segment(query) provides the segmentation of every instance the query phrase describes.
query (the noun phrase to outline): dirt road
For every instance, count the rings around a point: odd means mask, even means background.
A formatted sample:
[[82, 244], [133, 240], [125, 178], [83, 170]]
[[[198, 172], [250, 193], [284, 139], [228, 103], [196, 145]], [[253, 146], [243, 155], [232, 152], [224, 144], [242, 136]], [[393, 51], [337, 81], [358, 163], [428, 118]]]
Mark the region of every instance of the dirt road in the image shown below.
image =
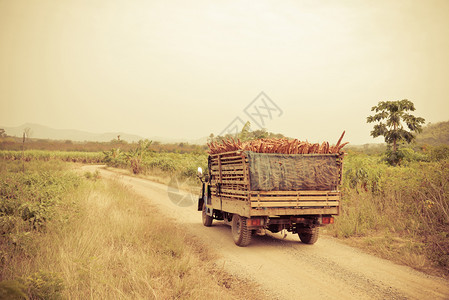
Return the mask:
[[[229, 227], [218, 221], [214, 221], [214, 226], [207, 228], [201, 224], [201, 213], [197, 211], [195, 206], [181, 207], [174, 204], [170, 199], [167, 186], [146, 180], [117, 174], [108, 170], [98, 169], [105, 178], [115, 178], [149, 200], [168, 216], [185, 226], [185, 228], [199, 237], [219, 254], [221, 258], [218, 265], [230, 273], [251, 279], [259, 283], [269, 296], [276, 299], [449, 299], [449, 281], [426, 275], [407, 267], [397, 265], [389, 261], [374, 257], [342, 244], [333, 238], [321, 236], [315, 245], [308, 245], [300, 243], [297, 235], [288, 234], [285, 240], [281, 234], [268, 234], [264, 236], [255, 236], [248, 247], [240, 248], [233, 243]], [[95, 170], [96, 166], [89, 166], [85, 169]]]

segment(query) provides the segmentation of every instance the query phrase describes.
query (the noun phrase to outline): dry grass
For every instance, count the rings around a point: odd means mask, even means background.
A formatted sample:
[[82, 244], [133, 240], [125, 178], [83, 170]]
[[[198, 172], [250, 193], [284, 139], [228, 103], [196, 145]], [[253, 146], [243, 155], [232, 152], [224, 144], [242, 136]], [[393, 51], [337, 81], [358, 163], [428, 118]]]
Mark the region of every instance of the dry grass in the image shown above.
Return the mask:
[[368, 252], [427, 273], [445, 277], [449, 276], [449, 221], [448, 208], [449, 184], [448, 161], [424, 163], [411, 163], [407, 166], [401, 167], [391, 167], [380, 164], [376, 165], [361, 159], [355, 163], [350, 160], [345, 170], [353, 170], [352, 175], [360, 176], [361, 183], [354, 187], [349, 186], [351, 178], [346, 172], [343, 188], [342, 210], [334, 225], [326, 227], [326, 231], [343, 240], [350, 245], [361, 248]]
[[144, 179], [174, 187], [178, 189], [195, 195], [199, 195], [201, 191], [201, 184], [200, 180], [196, 177], [190, 177], [186, 178], [181, 176], [177, 176], [161, 170], [155, 168], [150, 170], [147, 174], [133, 174], [133, 172], [128, 169], [117, 168], [106, 166], [105, 169], [109, 170], [122, 175], [131, 176]]
[[96, 180], [91, 180], [87, 187], [72, 195], [62, 208], [70, 218], [51, 223], [46, 234], [36, 238], [33, 255], [19, 258], [13, 262], [12, 272], [8, 277], [28, 276], [43, 270], [57, 275], [57, 279], [62, 281], [63, 288], [60, 295], [65, 299], [211, 299], [233, 298], [264, 299], [253, 283], [243, 281], [229, 275], [214, 265], [214, 255], [194, 237], [159, 213], [154, 206], [128, 189], [115, 182]]

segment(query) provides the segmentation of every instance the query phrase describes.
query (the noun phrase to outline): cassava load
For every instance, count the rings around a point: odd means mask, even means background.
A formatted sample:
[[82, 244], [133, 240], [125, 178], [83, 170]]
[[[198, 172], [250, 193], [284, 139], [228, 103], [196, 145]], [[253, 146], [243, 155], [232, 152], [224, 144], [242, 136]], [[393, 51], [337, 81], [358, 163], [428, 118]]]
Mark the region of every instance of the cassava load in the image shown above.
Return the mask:
[[236, 140], [233, 138], [222, 139], [221, 142], [212, 142], [207, 144], [209, 148], [209, 154], [216, 154], [240, 150], [256, 152], [257, 153], [268, 153], [291, 154], [331, 154], [340, 153], [343, 147], [348, 144], [348, 142], [341, 144], [341, 142], [345, 133], [344, 131], [336, 144], [330, 147], [328, 142], [318, 143], [310, 143], [307, 141], [301, 141], [297, 139], [278, 138], [266, 138], [242, 142], [238, 139]]

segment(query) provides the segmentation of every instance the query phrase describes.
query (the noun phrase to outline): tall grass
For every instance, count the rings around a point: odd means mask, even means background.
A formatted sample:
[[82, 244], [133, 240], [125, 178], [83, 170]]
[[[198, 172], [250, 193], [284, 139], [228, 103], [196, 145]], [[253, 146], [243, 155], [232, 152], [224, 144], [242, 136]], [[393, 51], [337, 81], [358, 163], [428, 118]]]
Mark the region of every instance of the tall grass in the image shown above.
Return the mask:
[[67, 171], [67, 165], [59, 161], [53, 161], [45, 164], [35, 161], [27, 163], [26, 172], [22, 171], [23, 163], [16, 161], [8, 161], [0, 160], [0, 282], [0, 298], [13, 299], [17, 296], [22, 299], [27, 295], [32, 299], [52, 298], [61, 288], [61, 281], [53, 274], [45, 271], [27, 272], [19, 272], [20, 276], [16, 278], [17, 273], [22, 263], [30, 260], [40, 252], [35, 242], [37, 237], [45, 235], [51, 222], [58, 222], [62, 216], [59, 212], [64, 204], [64, 197], [78, 188], [81, 180], [74, 174]]
[[148, 149], [141, 149], [141, 151], [123, 152], [118, 149], [113, 149], [110, 151], [105, 152], [104, 162], [109, 166], [123, 168], [131, 170], [135, 174], [149, 174], [158, 173], [169, 174], [171, 177], [176, 176], [183, 178], [195, 178], [198, 167], [202, 167], [205, 171], [207, 168], [207, 153], [159, 153], [151, 151]]
[[[98, 152], [107, 151], [113, 148], [119, 148], [125, 151], [130, 151], [138, 146], [138, 142], [131, 142], [129, 143], [123, 140], [112, 140], [108, 142], [100, 142], [88, 141], [82, 142], [67, 140], [55, 140], [43, 139], [27, 138], [25, 145], [25, 149], [32, 150], [62, 151], [75, 152]], [[197, 153], [204, 152], [208, 149], [206, 145], [200, 145], [185, 143], [170, 143], [168, 144], [155, 141], [152, 145], [152, 149], [156, 152]], [[17, 151], [22, 150], [22, 138], [14, 137], [0, 137], [0, 149], [5, 150], [13, 150]]]
[[[64, 281], [69, 283], [64, 295], [69, 298], [86, 298], [90, 297], [104, 299], [126, 298], [135, 299], [201, 299], [231, 297], [236, 297], [235, 290], [230, 292], [217, 282], [217, 277], [224, 276], [214, 272], [214, 267], [211, 261], [212, 257], [200, 243], [172, 220], [158, 213], [156, 209], [147, 202], [119, 184], [110, 182], [105, 184], [97, 183], [83, 205], [82, 217], [76, 220], [57, 236], [57, 242], [63, 249], [46, 256], [56, 256], [63, 267]], [[237, 284], [236, 280], [231, 280], [231, 284]]]
[[[9, 259], [2, 261], [0, 289], [0, 298], [6, 295], [10, 298], [22, 294], [34, 299], [84, 299], [88, 298], [101, 299], [210, 299], [235, 298], [264, 299], [263, 295], [258, 292], [254, 285], [228, 275], [214, 265], [214, 254], [181, 226], [161, 213], [145, 199], [136, 195], [129, 189], [115, 182], [101, 180], [98, 174], [85, 173], [76, 189], [63, 189], [52, 218], [46, 221], [45, 230], [27, 230], [27, 239], [15, 241], [21, 245], [21, 250], [10, 251], [16, 247], [13, 243], [7, 243]], [[35, 168], [46, 169], [49, 162], [29, 162], [26, 170]], [[8, 162], [4, 169], [13, 172], [15, 162]], [[36, 185], [36, 190], [43, 191], [43, 185]]]
[[22, 151], [0, 150], [0, 159], [5, 160], [13, 161], [17, 161], [22, 160], [27, 162], [35, 160], [47, 161], [54, 160], [59, 160], [67, 162], [90, 163], [102, 163], [105, 155], [101, 152], [87, 152], [65, 151], [58, 151], [36, 150], [27, 150], [22, 153]]
[[433, 162], [409, 162], [406, 166], [398, 167], [392, 167], [382, 163], [380, 157], [350, 154], [345, 159], [344, 166], [343, 195], [342, 204], [343, 210], [335, 225], [328, 228], [334, 236], [345, 238], [351, 237], [364, 247], [385, 257], [393, 259], [420, 269], [426, 269], [430, 265], [449, 275], [449, 264], [449, 160], [444, 160]]
[[[384, 257], [389, 258], [422, 270], [431, 271], [439, 270], [443, 273], [449, 274], [449, 188], [449, 163], [447, 159], [433, 159], [433, 150], [430, 154], [418, 153], [408, 149], [401, 167], [391, 167], [384, 162], [381, 155], [369, 155], [351, 152], [344, 159], [342, 214], [337, 220], [336, 224], [327, 228], [334, 236], [345, 239], [350, 238], [354, 242], [360, 241], [361, 246]], [[189, 183], [193, 184], [198, 165], [206, 170], [207, 154], [192, 154], [140, 152], [138, 173], [131, 163], [130, 156], [126, 153], [113, 150], [105, 155], [108, 165], [130, 169], [135, 173], [152, 174], [161, 177], [178, 177], [191, 179]]]

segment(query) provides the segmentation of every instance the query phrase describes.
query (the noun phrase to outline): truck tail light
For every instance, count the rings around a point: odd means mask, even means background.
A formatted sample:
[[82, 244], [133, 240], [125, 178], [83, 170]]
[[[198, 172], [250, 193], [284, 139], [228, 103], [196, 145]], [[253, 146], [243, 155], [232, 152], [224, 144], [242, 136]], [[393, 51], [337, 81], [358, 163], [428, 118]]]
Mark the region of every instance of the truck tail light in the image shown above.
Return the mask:
[[334, 218], [332, 217], [322, 217], [322, 224], [333, 224], [334, 222]]
[[260, 226], [261, 224], [261, 219], [257, 218], [255, 219], [248, 219], [247, 225], [252, 226]]

